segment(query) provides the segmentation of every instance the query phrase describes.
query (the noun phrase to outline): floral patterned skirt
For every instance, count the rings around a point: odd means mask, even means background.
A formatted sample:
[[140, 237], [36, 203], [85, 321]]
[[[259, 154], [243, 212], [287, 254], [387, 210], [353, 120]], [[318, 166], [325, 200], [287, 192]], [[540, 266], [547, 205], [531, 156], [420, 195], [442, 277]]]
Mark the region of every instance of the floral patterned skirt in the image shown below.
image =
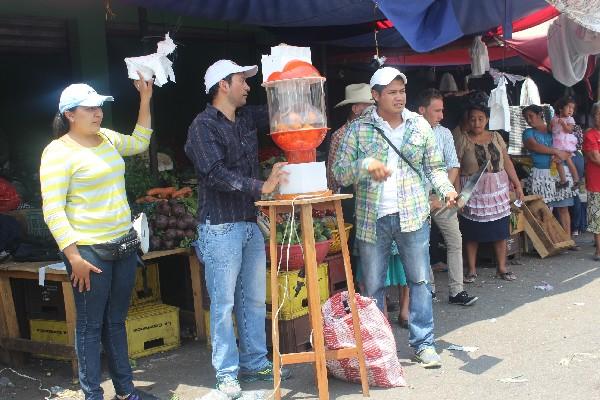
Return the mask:
[[526, 189], [529, 194], [539, 195], [543, 197], [544, 202], [547, 204], [573, 198], [576, 193], [571, 189], [573, 182], [572, 177], [567, 167], [563, 166], [565, 173], [566, 179], [570, 186], [561, 189], [557, 189], [556, 185], [559, 181], [558, 173], [554, 170], [550, 169], [543, 169], [533, 168], [530, 176], [526, 181]]
[[595, 234], [600, 234], [600, 192], [587, 192], [587, 213], [588, 225], [587, 230]]

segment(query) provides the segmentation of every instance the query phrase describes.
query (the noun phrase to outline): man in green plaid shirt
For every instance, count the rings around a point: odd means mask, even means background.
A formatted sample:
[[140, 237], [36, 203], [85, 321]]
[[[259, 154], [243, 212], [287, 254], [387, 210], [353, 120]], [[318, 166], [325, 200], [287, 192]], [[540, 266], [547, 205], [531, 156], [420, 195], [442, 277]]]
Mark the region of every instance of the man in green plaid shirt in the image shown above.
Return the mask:
[[[375, 106], [364, 112], [363, 116], [352, 122], [340, 143], [333, 169], [334, 178], [343, 186], [356, 185], [356, 237], [367, 296], [374, 298], [379, 308], [383, 310], [385, 281], [392, 241], [396, 242], [406, 274], [411, 297], [409, 320], [409, 344], [415, 351], [417, 360], [427, 367], [438, 367], [442, 363], [434, 347], [432, 297], [430, 280], [429, 251], [430, 226], [428, 194], [426, 181], [430, 182], [435, 191], [443, 196], [449, 206], [455, 206], [457, 194], [448, 177], [441, 153], [436, 144], [430, 124], [421, 116], [406, 109], [406, 76], [393, 67], [385, 67], [376, 71], [370, 81]], [[384, 138], [384, 135], [402, 153], [401, 158]]]

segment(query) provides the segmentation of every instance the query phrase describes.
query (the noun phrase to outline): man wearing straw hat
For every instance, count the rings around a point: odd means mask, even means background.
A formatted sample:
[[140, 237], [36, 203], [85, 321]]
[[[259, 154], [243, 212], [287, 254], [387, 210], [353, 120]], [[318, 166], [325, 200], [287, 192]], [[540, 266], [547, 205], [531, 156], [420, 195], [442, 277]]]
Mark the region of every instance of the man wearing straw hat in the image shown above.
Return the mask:
[[364, 83], [346, 85], [345, 91], [345, 99], [334, 106], [334, 108], [344, 107], [346, 109], [347, 119], [346, 123], [333, 133], [331, 137], [327, 163], [327, 175], [328, 187], [335, 193], [339, 193], [341, 188], [333, 176], [332, 167], [335, 160], [335, 156], [340, 142], [350, 123], [355, 119], [360, 116], [365, 109], [374, 103], [369, 85]]

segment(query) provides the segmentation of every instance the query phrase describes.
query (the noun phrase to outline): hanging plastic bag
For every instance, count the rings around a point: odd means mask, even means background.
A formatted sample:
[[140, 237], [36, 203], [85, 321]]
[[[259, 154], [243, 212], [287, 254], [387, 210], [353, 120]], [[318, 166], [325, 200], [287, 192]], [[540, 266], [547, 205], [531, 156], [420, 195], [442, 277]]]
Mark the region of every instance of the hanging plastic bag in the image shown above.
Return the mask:
[[[388, 320], [377, 307], [373, 299], [356, 294], [355, 298], [360, 321], [360, 326], [369, 386], [390, 387], [407, 386], [404, 376], [404, 371], [398, 359], [395, 340]], [[336, 294], [326, 301], [322, 308], [324, 327], [325, 347], [330, 350], [346, 348], [355, 346], [354, 332], [347, 291]], [[351, 382], [360, 383], [359, 364], [357, 358], [338, 360], [327, 360], [327, 366], [329, 373], [339, 379]]]

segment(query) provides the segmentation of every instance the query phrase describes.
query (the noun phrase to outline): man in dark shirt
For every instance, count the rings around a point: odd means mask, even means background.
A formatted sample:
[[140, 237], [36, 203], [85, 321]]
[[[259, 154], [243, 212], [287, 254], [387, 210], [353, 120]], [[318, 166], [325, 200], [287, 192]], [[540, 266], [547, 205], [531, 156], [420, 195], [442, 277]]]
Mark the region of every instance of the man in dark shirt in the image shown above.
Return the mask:
[[[265, 328], [266, 306], [266, 256], [263, 236], [257, 225], [254, 201], [274, 191], [285, 174], [280, 168], [286, 163], [275, 164], [266, 183], [259, 179], [257, 128], [269, 129], [267, 107], [245, 106], [249, 88], [245, 80], [257, 73], [257, 66], [240, 66], [229, 60], [221, 60], [208, 67], [205, 76], [206, 93], [213, 98], [204, 111], [197, 115], [189, 128], [185, 151], [194, 165], [198, 178], [199, 190], [197, 247], [205, 265], [205, 277], [210, 299], [210, 321], [212, 348], [212, 364], [216, 371], [217, 389], [233, 399], [242, 396], [237, 374], [245, 381], [272, 379], [272, 365], [267, 359]], [[237, 348], [232, 317], [232, 310], [235, 315], [239, 340], [239, 353]], [[281, 376], [287, 378], [287, 370]]]

